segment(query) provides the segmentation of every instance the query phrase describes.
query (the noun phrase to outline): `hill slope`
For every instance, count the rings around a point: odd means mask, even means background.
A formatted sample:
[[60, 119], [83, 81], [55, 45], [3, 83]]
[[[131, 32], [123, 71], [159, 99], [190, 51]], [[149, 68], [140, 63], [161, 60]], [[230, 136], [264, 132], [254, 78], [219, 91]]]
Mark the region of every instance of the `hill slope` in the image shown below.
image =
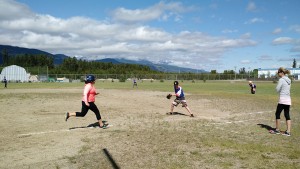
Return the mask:
[[[145, 65], [149, 67], [153, 70], [164, 72], [181, 72], [202, 73], [206, 73], [207, 71], [201, 69], [201, 70], [185, 68], [170, 65], [164, 64], [155, 64], [149, 61], [145, 60], [137, 60], [139, 61], [125, 59], [121, 58], [115, 59], [117, 58], [104, 58], [106, 59], [96, 60], [94, 61], [101, 62], [110, 62], [114, 64], [123, 64], [121, 63], [134, 64]], [[0, 45], [0, 64], [4, 63], [3, 62], [2, 57], [2, 53], [4, 49], [6, 49], [9, 55], [13, 56], [21, 54], [42, 54], [46, 55], [50, 57], [54, 57], [54, 64], [57, 65], [61, 64], [65, 58], [69, 57], [63, 54], [53, 54], [40, 50], [36, 49], [32, 49], [14, 46], [4, 45]]]

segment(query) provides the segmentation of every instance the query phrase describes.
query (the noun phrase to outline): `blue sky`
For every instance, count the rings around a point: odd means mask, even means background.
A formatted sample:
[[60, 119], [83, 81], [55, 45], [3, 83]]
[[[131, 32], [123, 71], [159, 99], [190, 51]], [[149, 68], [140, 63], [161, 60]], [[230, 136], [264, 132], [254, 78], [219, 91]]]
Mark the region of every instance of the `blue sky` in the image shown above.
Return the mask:
[[300, 0], [294, 0], [185, 0], [167, 1], [151, 0], [144, 1], [138, 0], [110, 0], [41, 0], [0, 0], [0, 44], [39, 49], [55, 54], [64, 54], [90, 60], [108, 58], [124, 58], [134, 60], [148, 60], [153, 62], [197, 69], [214, 70], [221, 72], [225, 70], [238, 70], [244, 66], [248, 71], [258, 68], [266, 68], [291, 67], [294, 57], [300, 67]]

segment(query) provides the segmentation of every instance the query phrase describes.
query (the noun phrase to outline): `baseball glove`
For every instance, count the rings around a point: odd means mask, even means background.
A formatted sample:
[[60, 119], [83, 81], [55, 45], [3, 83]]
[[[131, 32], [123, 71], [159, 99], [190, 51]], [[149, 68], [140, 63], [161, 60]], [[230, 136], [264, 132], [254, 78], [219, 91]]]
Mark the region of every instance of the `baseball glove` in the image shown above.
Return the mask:
[[169, 94], [165, 97], [168, 99], [170, 99], [172, 96], [172, 94]]

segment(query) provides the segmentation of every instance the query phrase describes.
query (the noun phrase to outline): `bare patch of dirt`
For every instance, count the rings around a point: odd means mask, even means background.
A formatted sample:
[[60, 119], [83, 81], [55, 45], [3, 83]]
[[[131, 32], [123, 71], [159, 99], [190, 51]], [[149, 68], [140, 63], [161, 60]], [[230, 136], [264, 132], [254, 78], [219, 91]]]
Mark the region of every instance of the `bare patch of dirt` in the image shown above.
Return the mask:
[[[83, 128], [97, 121], [93, 112], [90, 111], [84, 118], [70, 118], [66, 123], [64, 117], [66, 111], [81, 111], [81, 105], [82, 89], [10, 89], [6, 90], [1, 90], [1, 96], [0, 100], [1, 106], [0, 112], [1, 116], [0, 123], [1, 128], [0, 163], [0, 168], [98, 168], [87, 161], [80, 163], [78, 161], [98, 159], [102, 166], [110, 166], [110, 163], [101, 154], [101, 147], [107, 148], [113, 152], [116, 157], [122, 157], [122, 153], [131, 151], [133, 149], [147, 152], [150, 148], [153, 154], [157, 153], [154, 144], [143, 147], [143, 141], [139, 140], [138, 136], [144, 137], [144, 139], [156, 139], [149, 135], [144, 135], [145, 132], [153, 132], [153, 136], [158, 137], [164, 137], [163, 133], [153, 131], [158, 129], [155, 126], [161, 126], [164, 130], [168, 131], [172, 129], [182, 131], [182, 128], [175, 128], [180, 121], [182, 126], [188, 126], [190, 121], [196, 121], [203, 122], [207, 121], [224, 122], [232, 116], [230, 111], [218, 109], [213, 99], [208, 99], [198, 96], [187, 97], [187, 102], [195, 117], [191, 118], [186, 110], [181, 107], [177, 107], [173, 110], [178, 113], [174, 115], [166, 115], [170, 110], [171, 100], [167, 100], [165, 92], [133, 90], [105, 90], [99, 89], [100, 94], [96, 99], [96, 104], [100, 110], [102, 118], [113, 126], [106, 130], [94, 128]], [[126, 164], [126, 160], [130, 160], [130, 157], [124, 157], [124, 166], [130, 167], [130, 164]], [[128, 141], [130, 136], [135, 136], [135, 143]], [[153, 158], [153, 164], [166, 162], [164, 161], [156, 161]], [[148, 158], [139, 160], [140, 166]], [[124, 149], [118, 153], [117, 149]], [[198, 153], [191, 149], [191, 153]], [[182, 150], [186, 147], [178, 147]], [[110, 143], [114, 140], [114, 144]]]

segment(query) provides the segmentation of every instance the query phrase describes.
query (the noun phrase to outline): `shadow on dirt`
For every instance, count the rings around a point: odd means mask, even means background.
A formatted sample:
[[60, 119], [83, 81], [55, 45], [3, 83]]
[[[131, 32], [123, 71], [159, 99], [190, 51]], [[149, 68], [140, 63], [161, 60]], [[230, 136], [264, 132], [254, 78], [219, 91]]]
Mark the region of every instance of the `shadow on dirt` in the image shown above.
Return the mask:
[[[87, 126], [73, 127], [69, 128], [69, 130], [79, 129], [86, 128], [99, 128], [99, 123], [97, 120], [97, 122], [90, 124]], [[107, 121], [103, 120], [103, 123], [107, 124]]]
[[268, 125], [262, 124], [256, 124], [258, 125], [262, 128], [263, 128], [269, 131], [271, 130], [275, 130], [276, 129]]
[[171, 114], [171, 112], [165, 113], [168, 115], [180, 115], [185, 116], [189, 116], [189, 115], [177, 112], [174, 112]]

